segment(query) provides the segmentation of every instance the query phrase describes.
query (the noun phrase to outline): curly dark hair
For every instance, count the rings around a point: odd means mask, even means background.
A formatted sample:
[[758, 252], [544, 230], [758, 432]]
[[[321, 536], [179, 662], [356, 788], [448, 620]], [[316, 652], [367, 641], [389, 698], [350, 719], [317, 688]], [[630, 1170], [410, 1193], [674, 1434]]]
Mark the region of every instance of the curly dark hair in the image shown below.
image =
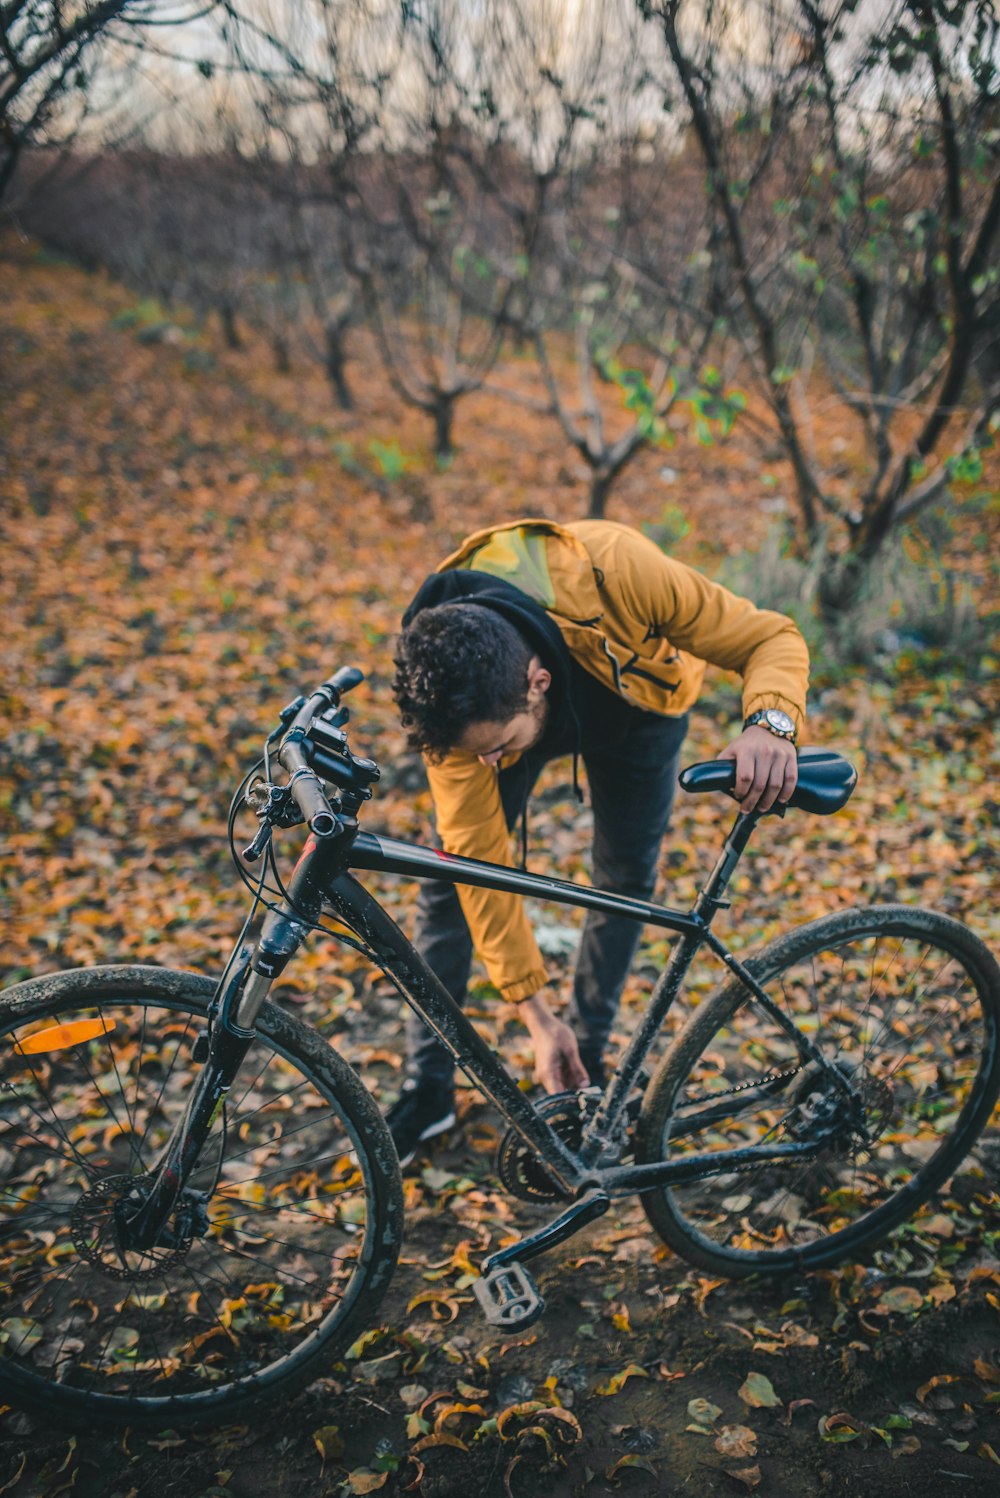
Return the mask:
[[411, 746], [438, 760], [455, 747], [471, 724], [481, 722], [505, 723], [527, 707], [527, 674], [533, 651], [524, 636], [506, 618], [486, 607], [465, 602], [444, 604], [422, 610], [399, 638], [395, 655], [396, 672], [392, 690]]

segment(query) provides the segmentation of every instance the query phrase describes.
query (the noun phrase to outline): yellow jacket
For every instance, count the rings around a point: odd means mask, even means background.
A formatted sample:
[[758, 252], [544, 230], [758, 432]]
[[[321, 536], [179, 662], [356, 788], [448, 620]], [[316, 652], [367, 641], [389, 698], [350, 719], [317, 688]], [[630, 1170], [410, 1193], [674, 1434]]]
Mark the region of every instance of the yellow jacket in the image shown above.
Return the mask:
[[[627, 701], [666, 716], [681, 716], [696, 702], [707, 661], [743, 676], [743, 716], [770, 706], [785, 709], [802, 728], [808, 679], [808, 653], [794, 622], [779, 613], [762, 610], [662, 552], [652, 541], [630, 527], [607, 521], [580, 521], [561, 526], [544, 520], [525, 520], [473, 534], [437, 571], [469, 567], [505, 579], [544, 607], [551, 615], [578, 664]], [[471, 755], [455, 751], [427, 768], [442, 845], [447, 852], [498, 863], [509, 862], [510, 843], [494, 770]], [[519, 896], [457, 886], [474, 945], [499, 991], [513, 1003], [531, 996], [548, 980], [545, 966]], [[503, 768], [518, 758], [513, 754], [502, 761]]]

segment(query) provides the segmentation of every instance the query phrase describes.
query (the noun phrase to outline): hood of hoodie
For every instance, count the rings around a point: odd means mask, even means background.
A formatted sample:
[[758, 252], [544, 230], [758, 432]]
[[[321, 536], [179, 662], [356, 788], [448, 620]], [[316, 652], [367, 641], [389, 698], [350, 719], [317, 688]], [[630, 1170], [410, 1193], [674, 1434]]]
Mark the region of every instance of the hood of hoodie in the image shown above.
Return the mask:
[[[516, 627], [537, 653], [553, 678], [550, 693], [550, 727], [562, 720], [567, 721], [573, 744], [573, 790], [578, 802], [583, 800], [579, 782], [580, 727], [573, 701], [572, 684], [572, 659], [559, 628], [544, 608], [512, 584], [486, 573], [464, 569], [433, 574], [422, 585], [404, 614], [402, 622], [405, 630], [421, 611], [445, 604], [464, 602], [491, 609]], [[526, 779], [520, 811], [521, 868], [527, 869], [527, 816], [528, 784]]]
[[552, 676], [551, 706], [554, 713], [573, 712], [571, 697], [571, 657], [558, 625], [543, 607], [515, 586], [491, 575], [473, 570], [438, 572], [430, 576], [419, 589], [403, 616], [402, 625], [407, 629], [418, 614], [426, 609], [448, 604], [466, 602], [491, 609], [516, 627], [537, 653]]

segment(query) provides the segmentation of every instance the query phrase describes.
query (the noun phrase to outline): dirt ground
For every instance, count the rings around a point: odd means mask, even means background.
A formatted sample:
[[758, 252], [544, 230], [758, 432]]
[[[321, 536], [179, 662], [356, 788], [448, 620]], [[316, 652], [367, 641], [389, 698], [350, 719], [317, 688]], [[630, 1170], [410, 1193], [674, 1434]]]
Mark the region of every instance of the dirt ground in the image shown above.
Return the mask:
[[[456, 1130], [408, 1180], [411, 1205], [402, 1265], [382, 1311], [380, 1334], [293, 1402], [242, 1425], [195, 1436], [67, 1433], [8, 1409], [0, 1420], [0, 1489], [25, 1496], [71, 1492], [84, 1498], [284, 1497], [370, 1491], [364, 1483], [399, 1461], [375, 1491], [437, 1498], [604, 1494], [721, 1495], [755, 1491], [770, 1498], [838, 1498], [862, 1491], [876, 1498], [995, 1494], [1000, 1327], [991, 1261], [984, 1259], [953, 1298], [915, 1314], [889, 1312], [879, 1300], [890, 1278], [875, 1266], [771, 1282], [717, 1283], [660, 1254], [638, 1209], [627, 1205], [547, 1257], [537, 1277], [548, 1306], [541, 1322], [517, 1339], [492, 1341], [467, 1293], [443, 1290], [436, 1323], [426, 1306], [410, 1315], [406, 1307], [427, 1287], [425, 1273], [450, 1262], [459, 1243], [474, 1254], [493, 1220], [525, 1230], [545, 1220], [545, 1208], [503, 1204], [490, 1188], [489, 1159]], [[418, 1409], [433, 1417], [458, 1404], [441, 1428], [464, 1445], [432, 1444], [411, 1457], [407, 1422]], [[765, 1375], [779, 1400], [772, 1408], [751, 1407], [739, 1393], [753, 1372]], [[482, 1106], [470, 1106], [469, 1134], [483, 1141], [490, 1131]], [[454, 1196], [440, 1181], [481, 1178], [481, 1190]], [[727, 1427], [747, 1454], [729, 1458], [716, 1447]], [[500, 1419], [501, 1436], [487, 1422], [528, 1401], [541, 1401], [534, 1412]], [[555, 1402], [579, 1423], [548, 1420], [537, 1409]], [[692, 1400], [712, 1417], [702, 1426], [692, 1414]], [[985, 1238], [1000, 1232], [1000, 1214], [994, 1209]], [[553, 1445], [530, 1433], [541, 1424]], [[606, 1392], [627, 1371], [618, 1393]]]
[[[583, 484], [557, 437], [527, 428], [528, 416], [479, 396], [462, 423], [455, 466], [437, 472], [415, 417], [395, 415], [374, 364], [356, 360], [357, 415], [334, 416], [320, 373], [274, 375], [260, 349], [233, 356], [194, 329], [176, 347], [137, 338], [128, 321], [131, 293], [16, 245], [3, 265], [14, 293], [0, 310], [0, 331], [18, 355], [3, 373], [0, 430], [11, 465], [5, 532], [11, 575], [0, 661], [12, 777], [5, 815], [0, 962], [5, 978], [97, 961], [147, 961], [215, 970], [245, 911], [224, 852], [221, 821], [229, 790], [250, 761], [276, 704], [350, 655], [370, 673], [356, 715], [362, 749], [379, 733], [389, 761], [401, 749], [387, 691], [386, 646], [411, 589], [466, 528], [536, 509], [540, 492], [556, 519], [580, 514]], [[356, 1493], [451, 1498], [762, 1494], [762, 1498], [940, 1498], [1000, 1494], [1000, 1203], [991, 1143], [918, 1222], [863, 1264], [776, 1282], [717, 1282], [670, 1256], [629, 1202], [537, 1263], [547, 1313], [528, 1333], [505, 1341], [490, 1334], [473, 1301], [468, 1275], [490, 1248], [545, 1221], [547, 1211], [502, 1196], [493, 1169], [497, 1122], [472, 1091], [462, 1093], [460, 1125], [406, 1174], [407, 1236], [401, 1264], [376, 1326], [302, 1396], [243, 1425], [195, 1435], [69, 1432], [10, 1409], [0, 1410], [0, 1493], [17, 1498], [311, 1498]], [[812, 722], [816, 741], [847, 745], [865, 767], [856, 801], [833, 826], [802, 818], [739, 875], [734, 929], [755, 941], [819, 912], [878, 897], [926, 903], [962, 916], [988, 939], [996, 928], [995, 757], [983, 685], [928, 681], [921, 671], [899, 683], [824, 683]], [[686, 554], [700, 566], [743, 544], [767, 500], [759, 457], [739, 432], [729, 446], [646, 455], [615, 498], [613, 518], [650, 522], [681, 498], [694, 523]], [[341, 1042], [385, 1105], [398, 1085], [399, 1017], [377, 985], [347, 986]], [[718, 807], [682, 805], [663, 867], [678, 905], [691, 899], [719, 830]], [[331, 439], [398, 433], [415, 466], [397, 493], [330, 465]], [[537, 866], [575, 874], [585, 859], [585, 838], [562, 815], [559, 786], [544, 787], [532, 825]], [[387, 785], [366, 825], [423, 838], [428, 800], [404, 776]], [[718, 753], [721, 722], [736, 702], [711, 688], [691, 728], [692, 758]], [[320, 943], [287, 1001], [329, 1014]], [[528, 1061], [511, 1019], [482, 1021], [522, 1069]], [[626, 991], [626, 1018], [642, 1003], [642, 986]]]

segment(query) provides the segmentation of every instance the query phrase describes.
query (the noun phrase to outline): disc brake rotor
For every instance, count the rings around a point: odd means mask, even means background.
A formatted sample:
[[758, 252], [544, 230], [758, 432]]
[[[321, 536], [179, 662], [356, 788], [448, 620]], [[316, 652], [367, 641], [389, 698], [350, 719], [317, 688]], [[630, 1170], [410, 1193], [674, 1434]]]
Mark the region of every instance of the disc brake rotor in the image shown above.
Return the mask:
[[71, 1237], [79, 1255], [109, 1278], [133, 1283], [160, 1278], [186, 1256], [193, 1240], [194, 1232], [181, 1230], [172, 1243], [139, 1249], [125, 1248], [121, 1241], [118, 1215], [121, 1203], [130, 1197], [134, 1198], [143, 1178], [127, 1175], [113, 1175], [101, 1179], [78, 1199], [73, 1209], [70, 1225]]

